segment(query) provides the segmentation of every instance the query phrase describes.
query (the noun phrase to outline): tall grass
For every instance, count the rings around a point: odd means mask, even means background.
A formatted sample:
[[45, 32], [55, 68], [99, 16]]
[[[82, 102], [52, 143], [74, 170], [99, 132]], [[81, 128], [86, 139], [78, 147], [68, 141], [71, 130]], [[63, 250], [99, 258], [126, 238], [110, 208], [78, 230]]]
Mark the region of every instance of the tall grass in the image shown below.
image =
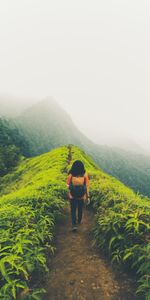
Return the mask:
[[96, 221], [93, 233], [93, 243], [96, 243], [109, 256], [113, 263], [116, 263], [128, 270], [132, 269], [135, 273], [138, 279], [138, 288], [137, 293], [144, 295], [146, 300], [150, 300], [150, 199], [135, 194], [134, 192], [112, 177], [102, 172], [89, 156], [75, 146], [66, 147], [64, 146], [48, 153], [31, 159], [27, 159], [21, 162], [14, 172], [7, 175], [0, 179], [0, 290], [0, 299], [7, 299], [5, 300], [18, 299], [20, 294], [22, 299], [41, 299], [44, 290], [36, 288], [32, 289], [34, 278], [43, 277], [48, 272], [47, 261], [46, 257], [53, 254], [55, 250], [53, 243], [53, 233], [55, 224], [60, 216], [62, 215], [64, 206], [66, 206], [66, 180], [67, 174], [74, 160], [81, 159], [84, 163], [90, 179], [90, 188], [91, 202], [96, 214]]
[[91, 195], [93, 207], [95, 208], [96, 214], [96, 223], [94, 229], [94, 242], [109, 256], [113, 263], [117, 263], [125, 269], [127, 270], [131, 270], [136, 274], [138, 281], [138, 286], [137, 293], [144, 295], [146, 300], [150, 300], [150, 199], [141, 197], [133, 192], [122, 184], [113, 179], [112, 179], [106, 177], [97, 179], [95, 183], [93, 181]]
[[63, 214], [63, 208], [65, 204], [64, 195], [66, 193], [65, 180], [65, 176], [61, 173], [66, 164], [68, 152], [66, 147], [52, 151], [52, 152], [33, 159], [23, 161], [13, 174], [9, 174], [2, 178], [0, 183], [2, 196], [0, 200], [0, 299], [17, 299], [18, 295], [22, 295], [20, 299], [40, 299], [45, 289], [32, 288], [32, 283], [34, 278], [42, 277], [48, 272], [46, 256], [54, 253], [55, 249], [53, 245], [53, 232], [55, 223], [59, 215]]

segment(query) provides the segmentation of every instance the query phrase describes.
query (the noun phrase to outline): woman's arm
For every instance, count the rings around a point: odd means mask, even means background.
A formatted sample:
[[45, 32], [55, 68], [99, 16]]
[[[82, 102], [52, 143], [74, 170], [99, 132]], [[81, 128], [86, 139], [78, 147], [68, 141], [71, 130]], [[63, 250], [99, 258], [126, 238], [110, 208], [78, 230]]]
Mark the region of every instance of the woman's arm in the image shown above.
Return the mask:
[[[72, 175], [70, 173], [69, 175], [66, 182], [67, 188], [69, 189], [71, 178]], [[73, 198], [70, 192], [70, 189], [68, 192], [68, 198], [69, 200]]]
[[71, 180], [71, 176], [73, 175], [69, 174], [67, 178], [66, 184], [69, 189], [70, 182]]

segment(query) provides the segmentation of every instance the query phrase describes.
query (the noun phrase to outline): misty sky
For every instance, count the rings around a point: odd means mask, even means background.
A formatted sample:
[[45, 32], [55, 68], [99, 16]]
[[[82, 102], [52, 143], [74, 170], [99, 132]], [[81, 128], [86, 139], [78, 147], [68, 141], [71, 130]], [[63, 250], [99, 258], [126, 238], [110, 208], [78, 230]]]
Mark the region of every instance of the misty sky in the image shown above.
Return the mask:
[[87, 135], [95, 141], [103, 141], [117, 138], [118, 136], [131, 138], [150, 147], [150, 58], [150, 0], [108, 0], [98, 1], [78, 0], [74, 1], [68, 0], [1, 0], [0, 5], [0, 94], [6, 94], [24, 97], [38, 97], [53, 96], [69, 112], [77, 126]]

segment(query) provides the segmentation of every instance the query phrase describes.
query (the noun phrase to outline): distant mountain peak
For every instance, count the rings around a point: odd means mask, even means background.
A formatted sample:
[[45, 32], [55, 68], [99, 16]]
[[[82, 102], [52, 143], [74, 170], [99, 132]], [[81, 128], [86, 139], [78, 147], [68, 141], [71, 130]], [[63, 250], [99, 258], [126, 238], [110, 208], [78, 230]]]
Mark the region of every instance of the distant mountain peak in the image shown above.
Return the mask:
[[34, 104], [33, 104], [25, 110], [23, 112], [19, 117], [19, 119], [23, 118], [24, 119], [31, 120], [35, 118], [40, 122], [47, 123], [45, 122], [52, 123], [60, 123], [60, 128], [62, 124], [62, 128], [64, 124], [68, 124], [73, 126], [73, 122], [71, 118], [67, 112], [61, 106], [56, 100], [55, 98], [51, 96], [48, 96], [43, 99]]

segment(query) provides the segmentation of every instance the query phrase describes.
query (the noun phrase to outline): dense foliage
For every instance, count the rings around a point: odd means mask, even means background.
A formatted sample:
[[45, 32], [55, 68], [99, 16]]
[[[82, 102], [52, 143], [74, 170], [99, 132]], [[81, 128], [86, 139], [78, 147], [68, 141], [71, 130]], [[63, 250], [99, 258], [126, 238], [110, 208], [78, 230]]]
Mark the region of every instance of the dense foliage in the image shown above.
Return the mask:
[[93, 242], [97, 244], [111, 259], [113, 263], [119, 264], [127, 270], [133, 269], [137, 276], [139, 286], [137, 292], [145, 296], [146, 300], [150, 300], [150, 199], [138, 196], [130, 189], [126, 187], [120, 182], [99, 170], [95, 164], [82, 152], [76, 148], [73, 148], [73, 159], [80, 159], [84, 162], [89, 173], [90, 181], [90, 191], [92, 203], [96, 213], [96, 222], [94, 230], [94, 238]]
[[68, 114], [64, 110], [60, 108], [56, 101], [50, 98], [46, 98], [46, 99], [32, 106], [19, 116], [15, 120], [17, 126], [22, 129], [25, 137], [27, 139], [30, 146], [30, 155], [33, 156], [42, 154], [62, 145], [71, 143], [76, 144], [81, 146], [82, 137], [81, 133], [77, 130]]
[[96, 148], [95, 151], [95, 160], [98, 165], [106, 172], [111, 175], [112, 175], [121, 181], [125, 184], [141, 194], [145, 195], [149, 197], [150, 197], [150, 184], [149, 186], [150, 178], [150, 157], [145, 156], [141, 154], [138, 154], [122, 150], [122, 149], [106, 147], [101, 146]]
[[95, 189], [92, 194], [93, 204], [96, 209], [97, 213], [96, 225], [94, 230], [95, 242], [112, 258], [112, 262], [116, 262], [124, 266], [127, 270], [131, 268], [136, 272], [139, 278], [139, 287], [138, 292], [146, 293], [146, 300], [150, 295], [150, 224], [150, 204], [149, 200], [143, 199], [140, 198], [120, 184], [116, 184], [116, 182], [111, 182], [106, 178], [102, 180], [97, 181], [97, 192]]
[[15, 125], [13, 121], [8, 120], [1, 118], [0, 119], [0, 175], [4, 175], [5, 174], [9, 171], [17, 164], [20, 159], [22, 155], [28, 155], [28, 145], [18, 128]]
[[68, 115], [56, 102], [48, 98], [32, 106], [16, 119], [17, 126], [22, 129], [24, 135], [30, 146], [30, 156], [38, 155], [65, 144], [71, 143], [83, 148], [88, 154], [92, 156], [95, 162], [106, 172], [114, 176], [133, 189], [143, 195], [150, 196], [150, 158], [143, 155], [139, 155], [131, 152], [124, 151], [118, 148], [96, 145], [77, 129]]
[[39, 157], [22, 161], [16, 169], [16, 171], [1, 178], [0, 185], [1, 196], [0, 201], [0, 289], [0, 299], [16, 299], [17, 295], [23, 291], [21, 299], [40, 299], [40, 295], [44, 292], [43, 289], [36, 289], [32, 290], [30, 285], [35, 275], [43, 277], [44, 273], [48, 271], [46, 259], [46, 255], [54, 253], [53, 238], [53, 229], [56, 221], [63, 210], [64, 204], [64, 192], [66, 195], [65, 176], [65, 169], [67, 161], [68, 150], [65, 148], [58, 149]]
[[94, 230], [94, 242], [109, 255], [113, 262], [120, 264], [128, 269], [132, 268], [137, 275], [139, 282], [139, 286], [138, 291], [148, 299], [150, 296], [150, 235], [149, 231], [150, 217], [150, 203], [148, 198], [141, 197], [115, 179], [103, 173], [90, 157], [77, 147], [73, 146], [66, 147], [64, 146], [41, 156], [30, 159], [24, 159], [19, 165], [13, 173], [1, 177], [0, 184], [1, 197], [0, 204], [0, 299], [16, 299], [16, 295], [22, 293], [22, 299], [40, 299], [40, 295], [44, 292], [42, 289], [31, 289], [33, 277], [41, 275], [48, 271], [46, 258], [48, 253], [51, 254], [55, 251], [53, 244], [53, 230], [58, 217], [62, 215], [66, 196], [66, 187], [65, 182], [67, 174], [74, 160], [81, 159], [84, 163], [90, 178], [90, 191], [92, 203], [96, 214], [96, 222]]

